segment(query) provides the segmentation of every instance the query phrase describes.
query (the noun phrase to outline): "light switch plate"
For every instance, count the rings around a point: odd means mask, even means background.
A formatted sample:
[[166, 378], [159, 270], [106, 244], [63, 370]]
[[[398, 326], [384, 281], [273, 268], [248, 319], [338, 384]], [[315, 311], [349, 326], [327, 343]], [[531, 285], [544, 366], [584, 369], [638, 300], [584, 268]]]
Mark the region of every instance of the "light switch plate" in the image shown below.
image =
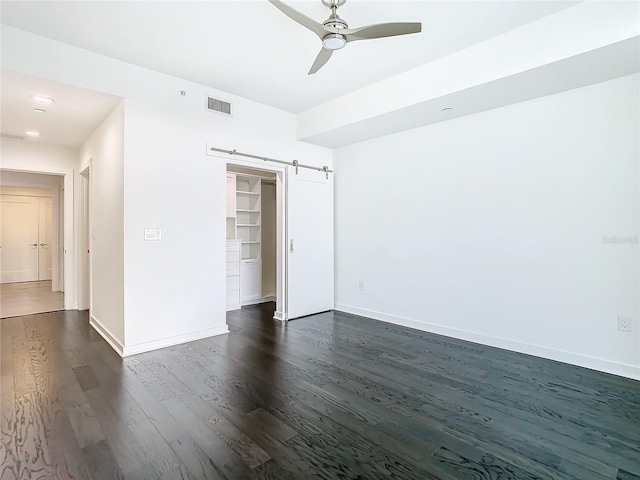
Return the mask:
[[145, 229], [144, 234], [144, 240], [147, 241], [157, 241], [162, 239], [162, 230], [160, 229]]

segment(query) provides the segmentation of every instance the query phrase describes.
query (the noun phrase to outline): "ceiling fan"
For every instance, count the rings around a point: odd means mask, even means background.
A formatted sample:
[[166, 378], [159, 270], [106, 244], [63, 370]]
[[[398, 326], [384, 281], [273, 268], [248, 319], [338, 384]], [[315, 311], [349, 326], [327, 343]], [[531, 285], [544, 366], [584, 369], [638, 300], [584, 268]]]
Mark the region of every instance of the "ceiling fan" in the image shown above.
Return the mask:
[[347, 43], [355, 41], [403, 35], [421, 32], [422, 23], [391, 23], [377, 24], [356, 28], [349, 28], [347, 23], [337, 15], [337, 9], [345, 4], [346, 0], [322, 0], [323, 4], [332, 10], [330, 17], [322, 23], [317, 22], [279, 0], [269, 0], [272, 4], [296, 22], [315, 33], [322, 41], [323, 46], [308, 74], [313, 74], [326, 64], [334, 51], [343, 48]]

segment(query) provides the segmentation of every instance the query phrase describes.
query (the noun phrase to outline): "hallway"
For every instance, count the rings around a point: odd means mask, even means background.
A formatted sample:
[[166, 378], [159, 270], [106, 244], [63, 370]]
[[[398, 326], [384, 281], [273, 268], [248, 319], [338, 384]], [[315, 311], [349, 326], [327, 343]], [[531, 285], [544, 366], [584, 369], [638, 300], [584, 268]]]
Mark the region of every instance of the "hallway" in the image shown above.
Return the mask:
[[4, 318], [56, 311], [64, 309], [64, 292], [52, 292], [52, 281], [39, 281], [35, 282], [12, 283], [0, 284], [0, 318]]

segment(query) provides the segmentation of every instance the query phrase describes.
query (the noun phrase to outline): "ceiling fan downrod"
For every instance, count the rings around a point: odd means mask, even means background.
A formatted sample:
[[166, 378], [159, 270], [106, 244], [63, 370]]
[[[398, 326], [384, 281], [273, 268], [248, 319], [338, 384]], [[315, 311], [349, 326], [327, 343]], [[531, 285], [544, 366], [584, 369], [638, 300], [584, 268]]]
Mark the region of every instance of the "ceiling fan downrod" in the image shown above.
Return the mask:
[[341, 19], [337, 13], [337, 9], [344, 4], [347, 0], [322, 0], [323, 4], [331, 9], [331, 14], [329, 18], [325, 21], [323, 23], [324, 26], [337, 29], [348, 29], [348, 24], [342, 19]]

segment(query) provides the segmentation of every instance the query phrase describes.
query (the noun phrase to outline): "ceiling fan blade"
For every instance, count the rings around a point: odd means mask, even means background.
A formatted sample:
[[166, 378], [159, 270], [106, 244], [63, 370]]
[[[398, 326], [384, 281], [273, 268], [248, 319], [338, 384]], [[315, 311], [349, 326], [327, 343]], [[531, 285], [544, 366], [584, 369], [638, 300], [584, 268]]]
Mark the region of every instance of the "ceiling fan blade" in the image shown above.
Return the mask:
[[325, 48], [322, 48], [312, 66], [308, 74], [309, 75], [316, 73], [322, 66], [324, 66], [332, 55], [333, 51]]
[[422, 27], [421, 23], [388, 23], [371, 25], [344, 31], [347, 41], [347, 42], [361, 40], [380, 38], [396, 36], [417, 33], [421, 32]]
[[270, 3], [296, 22], [305, 27], [313, 32], [321, 39], [331, 31], [321, 24], [310, 18], [279, 0], [269, 0]]

